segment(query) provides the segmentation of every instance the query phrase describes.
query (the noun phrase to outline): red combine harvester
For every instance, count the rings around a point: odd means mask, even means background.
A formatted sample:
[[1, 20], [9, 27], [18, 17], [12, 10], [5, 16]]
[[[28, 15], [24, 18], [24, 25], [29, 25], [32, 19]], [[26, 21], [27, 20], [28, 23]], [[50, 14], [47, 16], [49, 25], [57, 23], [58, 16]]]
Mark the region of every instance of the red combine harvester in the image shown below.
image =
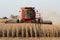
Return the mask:
[[37, 22], [36, 19], [36, 13], [34, 7], [25, 7], [21, 8], [22, 10], [22, 15], [21, 13], [22, 17], [21, 21], [24, 22], [29, 22], [33, 23], [34, 21], [34, 23], [39, 22], [40, 19], [41, 21], [41, 18], [37, 18], [38, 20]]
[[38, 16], [40, 17], [36, 17], [36, 13], [37, 15], [38, 13], [35, 12], [35, 8], [33, 7], [22, 7], [21, 10], [22, 10], [21, 13], [21, 19], [19, 19], [21, 20], [17, 19], [14, 21], [13, 19], [11, 20], [6, 21], [5, 23], [35, 23], [48, 24], [52, 24], [52, 21], [43, 21], [43, 20], [40, 15]]

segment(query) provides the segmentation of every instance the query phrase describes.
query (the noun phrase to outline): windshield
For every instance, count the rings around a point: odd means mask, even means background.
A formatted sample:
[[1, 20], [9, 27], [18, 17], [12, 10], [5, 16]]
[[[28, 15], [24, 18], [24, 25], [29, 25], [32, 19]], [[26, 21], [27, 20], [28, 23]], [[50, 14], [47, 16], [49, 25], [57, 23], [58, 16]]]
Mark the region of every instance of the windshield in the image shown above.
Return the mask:
[[25, 18], [31, 18], [32, 14], [32, 10], [25, 10]]

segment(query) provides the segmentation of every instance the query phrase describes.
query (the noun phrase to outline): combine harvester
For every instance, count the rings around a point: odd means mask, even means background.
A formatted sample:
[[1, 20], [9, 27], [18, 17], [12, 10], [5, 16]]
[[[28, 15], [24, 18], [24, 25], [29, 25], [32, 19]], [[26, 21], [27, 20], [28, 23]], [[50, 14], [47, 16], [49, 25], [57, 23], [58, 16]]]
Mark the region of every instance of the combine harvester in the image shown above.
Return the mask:
[[[52, 24], [52, 21], [43, 21], [43, 19], [41, 18], [40, 13], [37, 13], [35, 12], [35, 8], [34, 7], [23, 7], [21, 8], [22, 12], [21, 12], [21, 19], [19, 18], [19, 19], [16, 19], [16, 21], [13, 20], [8, 20], [5, 23], [40, 23], [40, 24]], [[37, 12], [38, 12], [38, 11]], [[20, 19], [20, 20], [19, 19]]]
[[[6, 36], [6, 37], [9, 36], [9, 37], [40, 37], [43, 36], [40, 28], [41, 27], [41, 24], [52, 24], [52, 22], [51, 21], [47, 21], [45, 22], [45, 21], [43, 21], [43, 19], [40, 17], [40, 14], [38, 13], [39, 17], [37, 17], [37, 13], [35, 12], [35, 8], [34, 7], [24, 7], [20, 9], [22, 10], [22, 13], [21, 13], [21, 19], [19, 20], [19, 19], [16, 19], [16, 21], [8, 20], [5, 23], [7, 23], [5, 25], [9, 23], [19, 23], [20, 27], [15, 27], [14, 24], [13, 25], [14, 27], [11, 27], [12, 29], [9, 28], [8, 30], [6, 28], [3, 33], [4, 33], [3, 36]], [[2, 37], [2, 31], [3, 29], [0, 32]], [[10, 26], [11, 24], [9, 24]], [[18, 29], [18, 31], [16, 29]], [[12, 30], [14, 30], [12, 31]], [[25, 25], [25, 26], [24, 25]], [[7, 31], [8, 31], [8, 32]]]

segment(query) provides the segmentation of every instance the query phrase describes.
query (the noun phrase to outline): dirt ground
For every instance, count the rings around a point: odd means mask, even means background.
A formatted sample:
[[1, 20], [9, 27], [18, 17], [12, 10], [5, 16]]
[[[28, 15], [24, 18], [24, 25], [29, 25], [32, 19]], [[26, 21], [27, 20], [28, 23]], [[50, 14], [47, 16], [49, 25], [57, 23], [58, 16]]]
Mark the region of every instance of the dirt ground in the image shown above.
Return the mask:
[[0, 38], [0, 40], [60, 40], [60, 37], [55, 37], [57, 38], [53, 37], [47, 37], [35, 38], [7, 38], [9, 37], [6, 38], [2, 37], [4, 38]]

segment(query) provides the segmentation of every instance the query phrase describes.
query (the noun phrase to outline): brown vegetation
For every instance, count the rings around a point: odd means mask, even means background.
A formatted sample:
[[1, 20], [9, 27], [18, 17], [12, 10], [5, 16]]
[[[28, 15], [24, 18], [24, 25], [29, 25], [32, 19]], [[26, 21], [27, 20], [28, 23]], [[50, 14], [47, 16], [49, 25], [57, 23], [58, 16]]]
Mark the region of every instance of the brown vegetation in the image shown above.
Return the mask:
[[[54, 25], [50, 25], [44, 24], [46, 25], [43, 24], [39, 25], [41, 24], [28, 23], [17, 23], [11, 24], [13, 23], [5, 24], [1, 23], [0, 26], [0, 30], [5, 31], [3, 30], [7, 30], [9, 33], [9, 30], [15, 31], [16, 29], [16, 35], [21, 28], [22, 33], [22, 37], [24, 32], [25, 32], [26, 29], [26, 34], [27, 38], [29, 34], [28, 35], [28, 30], [30, 30], [30, 33], [32, 37], [34, 31], [35, 35], [34, 33], [35, 37], [37, 37], [37, 35], [40, 35], [40, 37], [59, 37], [60, 35], [60, 30], [59, 26]], [[36, 33], [38, 32], [39, 34]], [[33, 32], [32, 33], [32, 31], [33, 31]], [[18, 35], [17, 34], [17, 36], [18, 36]]]
[[4, 23], [7, 19], [2, 19], [1, 17], [0, 22], [0, 23]]
[[[2, 36], [3, 36], [3, 38], [1, 38], [1, 40], [5, 40], [6, 39], [6, 40], [9, 39], [9, 40], [12, 40], [13, 39], [13, 40], [18, 40], [21, 39], [21, 40], [29, 40], [30, 39], [30, 40], [59, 40], [60, 38], [55, 38], [55, 37], [60, 37], [60, 26], [59, 25], [48, 25], [48, 24], [35, 24], [35, 23], [9, 23], [9, 24], [7, 23], [6, 25], [5, 23], [0, 23], [0, 32], [2, 32]], [[22, 30], [22, 35], [20, 39], [20, 36], [18, 35], [18, 32]], [[10, 35], [9, 35], [10, 31], [12, 31], [11, 35], [12, 35], [10, 39]], [[26, 33], [26, 37], [24, 38], [24, 32]], [[6, 20], [0, 20], [1, 22]], [[7, 36], [5, 35], [7, 30]], [[39, 33], [39, 37], [37, 37], [38, 35], [37, 34]], [[14, 37], [14, 36], [18, 38], [11, 38]], [[30, 34], [28, 32], [30, 30]], [[31, 35], [31, 37], [28, 36]], [[5, 38], [5, 37], [8, 37], [8, 38]], [[15, 35], [14, 33], [16, 33]], [[34, 34], [34, 33], [36, 33]], [[33, 35], [35, 35], [33, 36]], [[36, 36], [34, 37], [34, 36]], [[26, 30], [26, 31], [25, 30]], [[4, 38], [4, 39], [3, 38]]]

